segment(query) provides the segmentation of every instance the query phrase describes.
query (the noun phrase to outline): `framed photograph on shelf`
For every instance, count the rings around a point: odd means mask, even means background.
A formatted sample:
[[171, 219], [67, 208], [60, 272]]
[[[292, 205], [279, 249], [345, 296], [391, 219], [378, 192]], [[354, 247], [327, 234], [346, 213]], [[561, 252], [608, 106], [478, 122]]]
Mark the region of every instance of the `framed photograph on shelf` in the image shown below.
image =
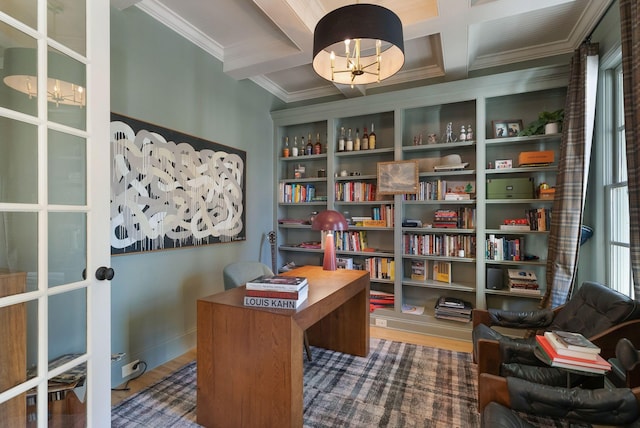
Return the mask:
[[493, 134], [493, 138], [516, 137], [523, 128], [523, 124], [522, 120], [518, 119], [511, 119], [507, 120], [496, 120], [492, 121]]
[[380, 195], [385, 195], [417, 193], [418, 187], [418, 163], [414, 160], [403, 161], [377, 162], [377, 193]]

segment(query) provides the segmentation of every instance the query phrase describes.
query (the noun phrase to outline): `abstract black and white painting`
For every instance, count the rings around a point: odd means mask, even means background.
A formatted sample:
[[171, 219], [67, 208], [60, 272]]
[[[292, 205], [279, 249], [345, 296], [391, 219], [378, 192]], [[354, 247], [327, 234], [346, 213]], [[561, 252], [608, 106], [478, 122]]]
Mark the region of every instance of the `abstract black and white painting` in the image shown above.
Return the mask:
[[242, 240], [246, 239], [245, 212], [246, 152], [124, 116], [112, 112], [110, 129], [112, 162], [111, 191], [111, 254], [120, 254], [204, 245]]

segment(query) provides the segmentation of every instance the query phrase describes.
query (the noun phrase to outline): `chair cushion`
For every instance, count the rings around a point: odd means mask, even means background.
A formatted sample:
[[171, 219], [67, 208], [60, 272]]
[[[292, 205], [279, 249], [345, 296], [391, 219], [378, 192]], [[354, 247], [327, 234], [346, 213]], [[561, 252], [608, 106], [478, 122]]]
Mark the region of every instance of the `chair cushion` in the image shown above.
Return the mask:
[[557, 314], [553, 321], [547, 330], [563, 330], [582, 333], [585, 337], [590, 337], [625, 321], [640, 318], [640, 304], [628, 297], [597, 282], [585, 281], [574, 295]]

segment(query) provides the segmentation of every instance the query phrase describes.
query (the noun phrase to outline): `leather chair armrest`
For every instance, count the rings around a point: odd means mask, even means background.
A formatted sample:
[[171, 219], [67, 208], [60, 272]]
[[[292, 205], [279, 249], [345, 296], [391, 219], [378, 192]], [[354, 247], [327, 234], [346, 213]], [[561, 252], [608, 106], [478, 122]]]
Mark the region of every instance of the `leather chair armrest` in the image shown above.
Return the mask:
[[486, 339], [479, 339], [477, 344], [478, 350], [478, 368], [477, 366], [478, 376], [483, 373], [499, 376], [500, 374], [500, 367], [502, 363], [502, 358], [499, 341]]
[[614, 358], [616, 346], [619, 340], [623, 338], [630, 338], [634, 343], [640, 329], [640, 320], [636, 319], [636, 320], [627, 321], [612, 327], [589, 338], [588, 339], [601, 348], [601, 352], [600, 355], [605, 359]]
[[488, 326], [491, 326], [490, 316], [488, 311], [483, 309], [472, 309], [472, 328], [475, 328], [477, 325], [484, 324]]
[[511, 409], [511, 401], [508, 388], [507, 379], [505, 378], [487, 373], [480, 373], [478, 381], [478, 412], [482, 413], [487, 404], [491, 402], [496, 402], [505, 406]]

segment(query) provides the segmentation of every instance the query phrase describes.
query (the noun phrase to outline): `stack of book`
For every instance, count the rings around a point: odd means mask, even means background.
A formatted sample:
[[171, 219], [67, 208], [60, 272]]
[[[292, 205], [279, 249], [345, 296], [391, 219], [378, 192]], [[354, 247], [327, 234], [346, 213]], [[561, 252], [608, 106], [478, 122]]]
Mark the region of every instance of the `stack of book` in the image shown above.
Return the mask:
[[309, 286], [306, 278], [302, 277], [276, 275], [274, 276], [261, 276], [246, 283], [245, 290], [244, 305], [247, 306], [282, 309], [296, 309], [307, 299]]
[[435, 308], [435, 318], [444, 319], [462, 322], [471, 322], [472, 305], [468, 302], [457, 298], [449, 297], [440, 297], [437, 302]]
[[411, 260], [411, 269], [410, 278], [413, 280], [424, 282], [427, 280], [427, 262], [424, 260]]
[[600, 356], [600, 348], [587, 339], [582, 334], [562, 331], [554, 331], [552, 332], [545, 332], [545, 334], [536, 336], [536, 345], [544, 361], [551, 366], [599, 374], [603, 374], [612, 369], [610, 363]]
[[508, 280], [509, 290], [512, 292], [528, 294], [540, 295], [540, 291], [535, 272], [528, 270], [508, 269]]
[[382, 291], [374, 290], [370, 290], [370, 311], [372, 312], [376, 309], [393, 309], [395, 304], [395, 298], [394, 294]]
[[435, 211], [434, 216], [432, 227], [437, 228], [458, 228], [458, 212], [454, 209], [439, 209]]

